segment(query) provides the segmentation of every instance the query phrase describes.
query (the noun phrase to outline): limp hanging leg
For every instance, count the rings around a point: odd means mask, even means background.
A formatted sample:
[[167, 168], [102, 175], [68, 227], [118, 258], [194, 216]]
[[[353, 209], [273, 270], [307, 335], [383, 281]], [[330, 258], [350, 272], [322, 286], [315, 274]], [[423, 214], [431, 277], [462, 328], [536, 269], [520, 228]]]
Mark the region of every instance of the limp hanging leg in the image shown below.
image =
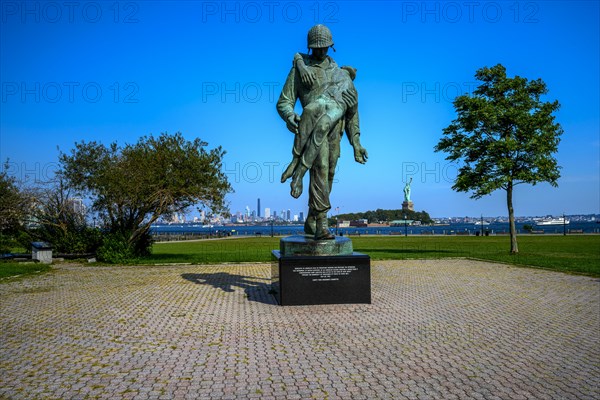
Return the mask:
[[314, 129], [307, 142], [299, 162], [296, 163], [291, 185], [291, 194], [294, 198], [298, 198], [301, 194], [303, 189], [302, 184], [303, 177], [312, 166], [321, 149], [323, 143], [331, 128], [331, 119], [327, 114], [321, 116], [315, 125]]
[[284, 172], [281, 177], [281, 183], [283, 183], [288, 179], [293, 176], [294, 171], [300, 160], [300, 158], [295, 156], [294, 157]]
[[291, 184], [291, 193], [292, 197], [297, 198], [302, 194], [303, 188], [303, 178], [308, 169], [301, 163], [298, 163], [294, 172]]

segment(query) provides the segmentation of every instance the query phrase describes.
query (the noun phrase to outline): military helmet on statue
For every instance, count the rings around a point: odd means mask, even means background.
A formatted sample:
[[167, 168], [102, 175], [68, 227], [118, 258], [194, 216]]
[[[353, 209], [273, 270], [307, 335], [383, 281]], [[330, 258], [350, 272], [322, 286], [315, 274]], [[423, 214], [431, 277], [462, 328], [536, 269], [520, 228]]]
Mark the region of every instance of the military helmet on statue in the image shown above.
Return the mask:
[[334, 43], [333, 42], [331, 31], [325, 25], [319, 24], [314, 26], [309, 30], [308, 35], [308, 48], [324, 48], [333, 47]]

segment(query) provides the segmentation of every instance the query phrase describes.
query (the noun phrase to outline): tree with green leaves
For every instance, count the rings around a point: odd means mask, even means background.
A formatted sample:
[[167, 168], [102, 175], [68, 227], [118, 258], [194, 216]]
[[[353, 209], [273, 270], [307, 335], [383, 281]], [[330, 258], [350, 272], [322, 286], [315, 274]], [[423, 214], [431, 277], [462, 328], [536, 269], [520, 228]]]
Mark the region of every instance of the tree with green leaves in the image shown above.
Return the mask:
[[534, 185], [544, 181], [556, 187], [560, 169], [554, 156], [557, 150], [563, 130], [553, 114], [560, 106], [558, 101], [544, 102], [540, 97], [548, 92], [546, 85], [541, 79], [531, 80], [518, 76], [507, 78], [505, 67], [499, 64], [491, 68], [485, 67], [478, 70], [475, 76], [481, 83], [472, 94], [459, 95], [453, 102], [458, 117], [443, 131], [443, 136], [435, 147], [435, 152], [448, 152], [447, 160], [462, 163], [452, 189], [461, 192], [472, 192], [472, 198], [478, 199], [499, 189], [505, 190], [509, 218], [511, 242], [510, 251], [514, 254], [518, 253], [513, 204], [513, 193], [516, 185], [524, 183]]
[[29, 189], [32, 207], [29, 212], [29, 223], [26, 230], [31, 240], [50, 242], [54, 250], [59, 253], [94, 253], [101, 244], [102, 238], [98, 230], [88, 226], [87, 219], [87, 211], [82, 199], [73, 196], [72, 189], [68, 188], [65, 179], [61, 174], [57, 174], [50, 182], [41, 183]]
[[126, 240], [132, 255], [137, 256], [148, 254], [151, 245], [150, 226], [160, 218], [184, 211], [195, 205], [204, 207], [218, 213], [226, 211], [225, 197], [232, 189], [222, 169], [222, 159], [225, 153], [220, 146], [207, 151], [207, 143], [197, 139], [188, 142], [180, 132], [173, 135], [162, 133], [158, 138], [151, 135], [140, 138], [137, 143], [121, 147], [114, 143], [107, 146], [94, 141], [77, 143], [70, 154], [60, 153], [61, 172], [70, 186], [91, 199], [93, 211], [97, 212], [104, 227], [115, 237]]
[[398, 209], [392, 210], [377, 209], [364, 212], [348, 213], [341, 214], [330, 217], [330, 224], [336, 224], [336, 219], [340, 221], [344, 220], [353, 221], [363, 219], [367, 219], [369, 223], [390, 222], [396, 220], [401, 220], [405, 218], [412, 220], [420, 221], [424, 224], [429, 224], [433, 222], [429, 215], [426, 211], [417, 212], [415, 211]]
[[8, 252], [12, 246], [18, 233], [22, 231], [29, 207], [29, 197], [22, 189], [15, 178], [8, 173], [8, 162], [0, 172], [0, 253]]

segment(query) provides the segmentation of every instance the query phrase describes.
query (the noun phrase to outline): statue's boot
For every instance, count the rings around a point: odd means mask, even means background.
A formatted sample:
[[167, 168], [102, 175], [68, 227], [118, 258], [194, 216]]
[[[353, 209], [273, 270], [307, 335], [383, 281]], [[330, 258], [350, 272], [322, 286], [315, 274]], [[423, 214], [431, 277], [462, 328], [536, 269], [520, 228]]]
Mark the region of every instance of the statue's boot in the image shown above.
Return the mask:
[[316, 221], [316, 225], [315, 240], [331, 240], [336, 239], [334, 235], [330, 233], [327, 218], [326, 213], [322, 213], [317, 216]]

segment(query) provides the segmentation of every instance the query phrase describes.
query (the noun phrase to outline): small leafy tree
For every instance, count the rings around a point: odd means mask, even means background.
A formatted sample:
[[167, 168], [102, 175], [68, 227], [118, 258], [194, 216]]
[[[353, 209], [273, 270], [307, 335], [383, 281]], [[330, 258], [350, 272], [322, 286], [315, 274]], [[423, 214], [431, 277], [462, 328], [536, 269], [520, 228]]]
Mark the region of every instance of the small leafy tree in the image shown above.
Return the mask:
[[98, 214], [111, 237], [111, 249], [120, 247], [114, 242], [119, 238], [126, 238], [129, 253], [138, 256], [147, 254], [151, 248], [150, 227], [159, 218], [177, 212], [182, 212], [192, 205], [198, 204], [217, 212], [225, 211], [225, 195], [231, 191], [231, 187], [222, 169], [222, 158], [225, 153], [220, 147], [207, 151], [207, 143], [197, 139], [187, 142], [180, 132], [173, 135], [163, 133], [158, 137], [144, 136], [135, 144], [121, 147], [114, 143], [108, 146], [93, 141], [77, 143], [71, 153], [60, 155], [61, 172], [71, 187], [90, 197], [92, 201], [92, 207]]
[[15, 178], [8, 174], [8, 163], [0, 172], [0, 253], [8, 252], [15, 243], [16, 238], [22, 230], [29, 206], [29, 198], [25, 192], [20, 188]]
[[559, 109], [559, 101], [547, 102], [541, 101], [540, 97], [548, 92], [546, 85], [541, 79], [531, 80], [517, 76], [513, 78], [506, 77], [506, 68], [500, 64], [491, 68], [485, 67], [478, 70], [475, 76], [481, 83], [471, 96], [467, 94], [457, 97], [453, 103], [458, 116], [443, 132], [443, 136], [435, 148], [436, 153], [442, 151], [448, 153], [447, 160], [463, 162], [453, 186], [454, 190], [461, 192], [473, 191], [472, 198], [480, 198], [498, 189], [505, 190], [510, 225], [511, 253], [518, 253], [513, 204], [513, 192], [516, 185], [524, 183], [535, 185], [540, 182], [547, 182], [556, 187], [560, 169], [553, 155], [557, 150], [563, 129], [555, 120], [554, 112]]
[[47, 241], [52, 244], [55, 251], [63, 253], [94, 253], [100, 245], [102, 239], [98, 230], [88, 226], [86, 221], [87, 211], [82, 199], [74, 197], [71, 189], [67, 187], [64, 177], [58, 174], [53, 181], [39, 185], [29, 190], [32, 206], [29, 212], [27, 231], [31, 239]]

